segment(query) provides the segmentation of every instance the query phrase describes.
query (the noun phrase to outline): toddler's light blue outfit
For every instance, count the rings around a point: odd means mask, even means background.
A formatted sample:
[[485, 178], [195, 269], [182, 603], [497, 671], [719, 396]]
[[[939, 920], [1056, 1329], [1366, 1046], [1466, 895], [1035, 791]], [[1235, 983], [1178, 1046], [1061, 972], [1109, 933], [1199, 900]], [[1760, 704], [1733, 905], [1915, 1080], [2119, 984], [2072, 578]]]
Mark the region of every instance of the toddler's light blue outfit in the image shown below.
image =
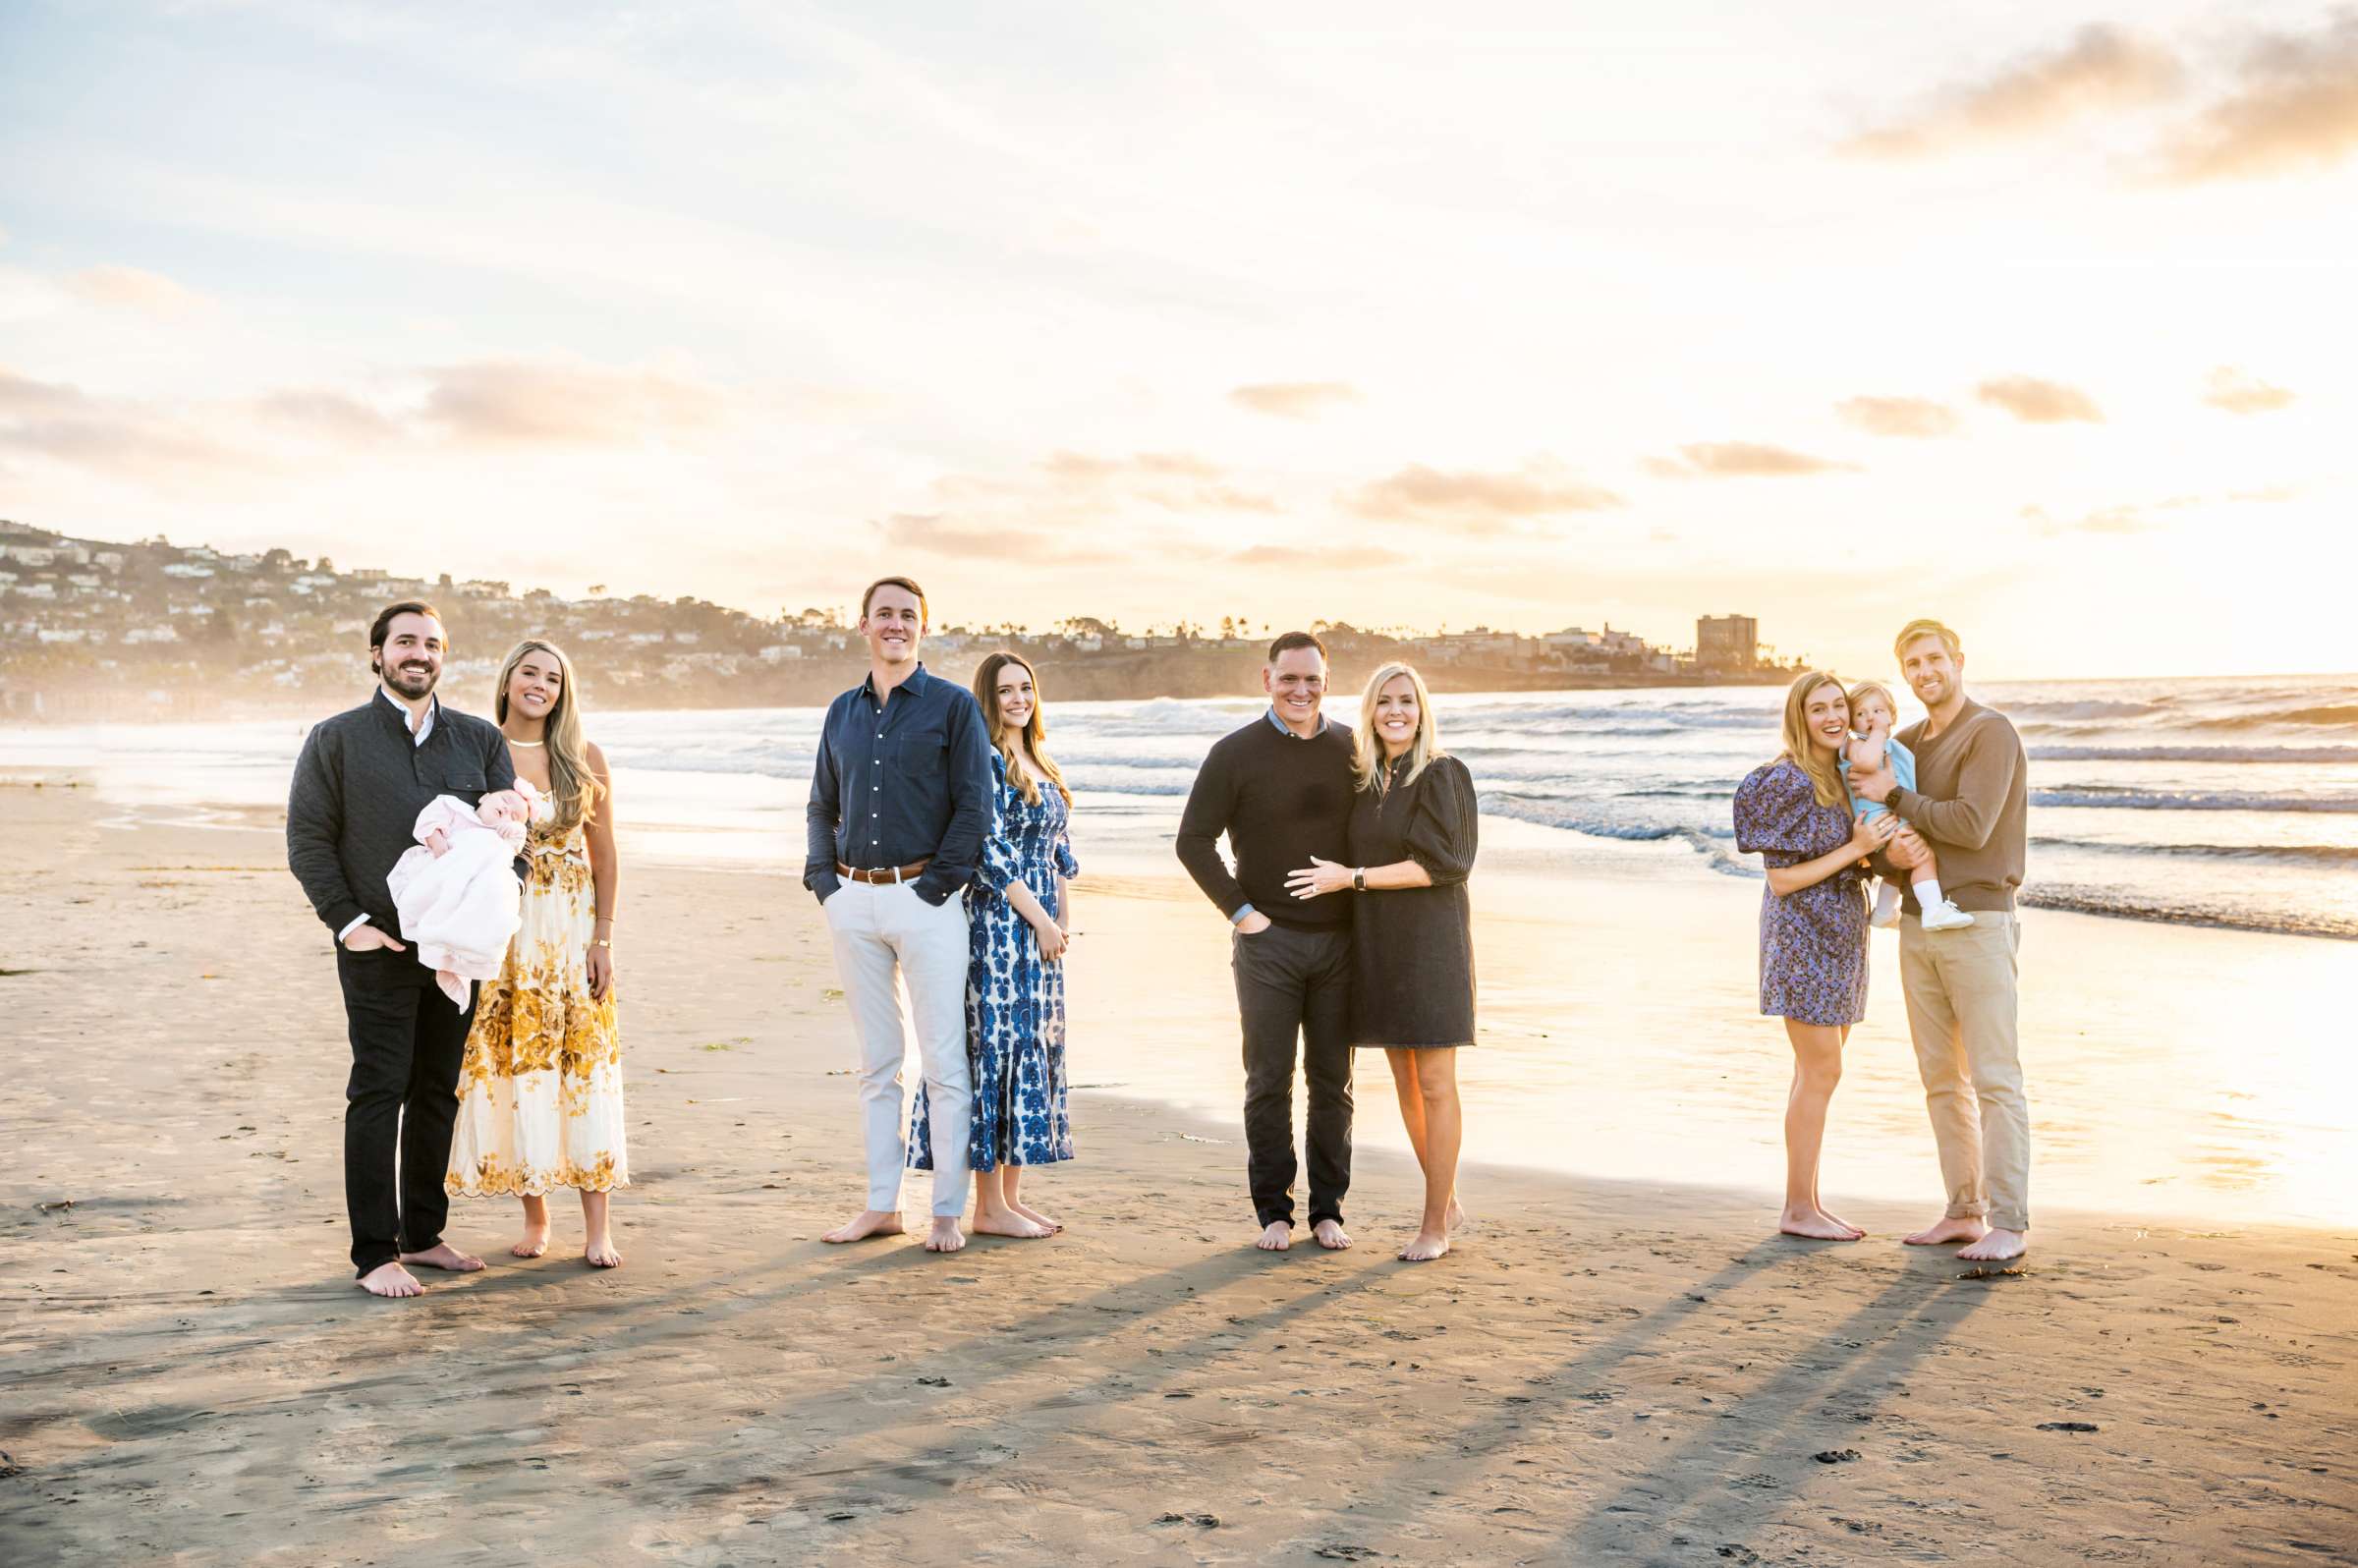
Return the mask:
[[[1916, 769], [1912, 752], [1896, 740], [1886, 739], [1885, 746], [1887, 766], [1900, 787], [1911, 790], [1916, 789]], [[1866, 801], [1853, 792], [1850, 803], [1855, 813], [1862, 813], [1871, 821], [1888, 813], [1888, 809], [1884, 804]], [[1838, 767], [1847, 783], [1851, 768], [1847, 756], [1838, 758]]]

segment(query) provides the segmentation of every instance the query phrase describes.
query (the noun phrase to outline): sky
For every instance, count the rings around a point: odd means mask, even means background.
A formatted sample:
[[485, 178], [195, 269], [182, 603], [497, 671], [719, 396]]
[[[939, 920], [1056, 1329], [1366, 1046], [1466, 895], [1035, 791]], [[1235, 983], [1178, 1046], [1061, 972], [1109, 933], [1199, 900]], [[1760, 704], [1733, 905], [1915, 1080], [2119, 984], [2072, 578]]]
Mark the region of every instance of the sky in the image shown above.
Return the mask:
[[327, 554], [338, 566], [714, 600], [763, 614], [849, 603], [880, 572], [914, 574], [945, 624], [1120, 623], [1626, 629], [1684, 647], [1700, 613], [1753, 613], [1775, 651], [1864, 674], [1888, 668], [1890, 632], [1920, 613], [1947, 619], [1986, 677], [2346, 672], [2358, 390], [2358, 7], [2154, 0], [2109, 11], [2005, 0], [1966, 7], [1700, 3], [1054, 5], [96, 3], [13, 0], [0, 8], [0, 516], [75, 534]]

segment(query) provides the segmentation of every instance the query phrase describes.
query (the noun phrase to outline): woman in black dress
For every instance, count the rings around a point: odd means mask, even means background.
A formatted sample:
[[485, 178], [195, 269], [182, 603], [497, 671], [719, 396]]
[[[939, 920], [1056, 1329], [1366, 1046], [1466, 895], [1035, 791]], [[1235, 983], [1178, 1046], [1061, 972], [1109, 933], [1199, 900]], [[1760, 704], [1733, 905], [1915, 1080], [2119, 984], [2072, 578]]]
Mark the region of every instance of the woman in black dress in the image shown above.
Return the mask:
[[1295, 896], [1306, 898], [1356, 889], [1362, 895], [1354, 911], [1354, 1043], [1385, 1048], [1407, 1130], [1427, 1181], [1421, 1230], [1398, 1254], [1409, 1262], [1436, 1260], [1448, 1252], [1451, 1232], [1465, 1220], [1453, 1188], [1463, 1130], [1453, 1052], [1475, 1042], [1475, 974], [1467, 879], [1477, 853], [1477, 800], [1464, 764], [1442, 752], [1427, 688], [1413, 667], [1395, 661], [1376, 670], [1364, 694], [1355, 761], [1358, 789], [1348, 836], [1353, 868], [1316, 859], [1288, 879]]

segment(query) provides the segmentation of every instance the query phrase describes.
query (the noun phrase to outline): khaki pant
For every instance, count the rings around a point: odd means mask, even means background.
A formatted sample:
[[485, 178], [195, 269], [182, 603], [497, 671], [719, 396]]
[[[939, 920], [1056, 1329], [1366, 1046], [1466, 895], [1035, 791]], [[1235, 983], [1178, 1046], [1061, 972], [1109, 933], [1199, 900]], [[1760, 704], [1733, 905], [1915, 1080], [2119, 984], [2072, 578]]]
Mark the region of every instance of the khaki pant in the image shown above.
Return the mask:
[[2028, 1231], [2029, 1121], [2017, 1042], [2018, 918], [2012, 913], [1976, 911], [1971, 928], [1926, 933], [1915, 916], [1904, 917], [1900, 929], [1901, 977], [1913, 1040], [1948, 1199], [1948, 1217], [1978, 1217], [2000, 1229]]

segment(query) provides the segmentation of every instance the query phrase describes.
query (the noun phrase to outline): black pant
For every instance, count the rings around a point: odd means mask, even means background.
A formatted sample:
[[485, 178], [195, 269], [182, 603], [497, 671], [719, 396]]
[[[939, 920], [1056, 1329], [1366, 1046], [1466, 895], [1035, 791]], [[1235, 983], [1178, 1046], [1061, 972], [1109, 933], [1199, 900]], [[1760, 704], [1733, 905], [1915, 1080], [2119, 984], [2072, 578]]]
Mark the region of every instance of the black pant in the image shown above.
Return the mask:
[[1308, 1093], [1309, 1222], [1341, 1218], [1341, 1204], [1349, 1186], [1353, 1106], [1349, 1007], [1351, 941], [1349, 930], [1297, 929], [1273, 925], [1259, 934], [1233, 934], [1233, 967], [1242, 1023], [1248, 1172], [1251, 1195], [1261, 1223], [1294, 1222], [1291, 1189], [1297, 1170], [1292, 1134], [1291, 1096], [1298, 1037]]
[[353, 952], [338, 946], [337, 961], [353, 1055], [345, 1129], [345, 1180], [354, 1265], [361, 1276], [408, 1252], [426, 1251], [440, 1242], [449, 1207], [444, 1181], [457, 1112], [457, 1086], [473, 1010], [460, 1011], [435, 984], [434, 975], [410, 952]]

